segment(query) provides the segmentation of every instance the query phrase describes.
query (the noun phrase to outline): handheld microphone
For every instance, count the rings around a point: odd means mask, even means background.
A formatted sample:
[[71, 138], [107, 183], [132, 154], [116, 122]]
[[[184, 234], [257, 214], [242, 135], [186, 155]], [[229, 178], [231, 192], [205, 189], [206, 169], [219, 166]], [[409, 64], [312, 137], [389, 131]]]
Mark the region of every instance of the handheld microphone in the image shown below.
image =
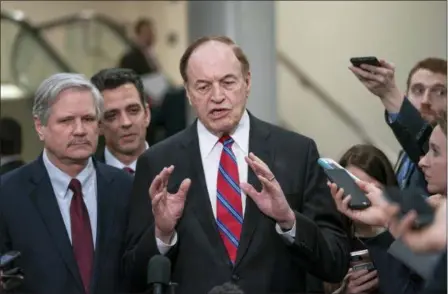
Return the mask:
[[154, 255], [150, 260], [148, 264], [147, 273], [147, 284], [150, 289], [153, 288], [151, 293], [156, 294], [164, 294], [170, 285], [171, 268], [171, 264], [170, 260], [166, 257], [161, 255]]

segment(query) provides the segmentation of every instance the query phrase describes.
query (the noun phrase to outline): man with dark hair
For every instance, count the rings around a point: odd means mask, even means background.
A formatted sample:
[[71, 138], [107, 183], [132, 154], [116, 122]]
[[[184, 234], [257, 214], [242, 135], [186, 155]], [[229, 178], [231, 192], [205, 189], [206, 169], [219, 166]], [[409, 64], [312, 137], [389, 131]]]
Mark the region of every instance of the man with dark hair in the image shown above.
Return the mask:
[[129, 69], [115, 68], [102, 70], [96, 74], [91, 79], [92, 83], [97, 87], [103, 96], [104, 100], [104, 113], [100, 125], [100, 132], [104, 137], [105, 145], [104, 149], [100, 148], [97, 153], [97, 158], [107, 164], [127, 171], [132, 174], [134, 174], [138, 157], [149, 147], [146, 141], [146, 132], [150, 122], [150, 114], [149, 107], [140, 77], [133, 71]]
[[20, 124], [16, 120], [12, 118], [7, 118], [5, 117], [0, 119], [0, 175], [6, 173], [23, 165], [24, 163], [21, 158], [22, 146], [22, 132]]
[[381, 68], [362, 64], [361, 68], [351, 67], [351, 70], [370, 92], [379, 97], [386, 110], [386, 121], [391, 128], [403, 148], [396, 165], [397, 178], [401, 188], [414, 188], [426, 191], [426, 182], [418, 164], [420, 157], [428, 152], [428, 142], [435, 119], [435, 114], [446, 108], [446, 101], [447, 93], [446, 87], [447, 61], [439, 58], [427, 58], [418, 62], [411, 70], [407, 79], [407, 88], [404, 95], [399, 91], [394, 77], [395, 67], [384, 60], [380, 60]]

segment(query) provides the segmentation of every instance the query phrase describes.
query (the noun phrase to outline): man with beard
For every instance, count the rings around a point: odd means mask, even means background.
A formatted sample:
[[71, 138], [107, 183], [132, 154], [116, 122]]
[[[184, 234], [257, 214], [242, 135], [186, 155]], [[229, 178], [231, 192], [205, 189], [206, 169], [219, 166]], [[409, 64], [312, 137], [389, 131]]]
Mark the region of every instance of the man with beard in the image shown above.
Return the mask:
[[405, 96], [400, 92], [395, 82], [395, 66], [383, 60], [380, 61], [381, 67], [363, 65], [359, 68], [351, 66], [350, 69], [369, 91], [380, 98], [386, 110], [386, 121], [391, 128], [403, 149], [400, 153], [396, 166], [397, 179], [402, 189], [410, 187], [426, 191], [426, 182], [418, 164], [420, 157], [426, 154], [428, 150], [428, 142], [435, 121], [436, 113], [446, 109], [446, 82], [447, 64], [446, 60], [438, 58], [427, 58], [417, 63], [411, 70], [408, 76]]
[[103, 96], [104, 100], [104, 114], [100, 124], [100, 133], [104, 136], [105, 144], [104, 150], [99, 150], [96, 157], [107, 164], [124, 170], [133, 175], [136, 169], [136, 164], [138, 157], [149, 147], [145, 140], [147, 128], [150, 122], [150, 115], [149, 106], [144, 93], [141, 79], [132, 69], [112, 68], [103, 70], [94, 75], [91, 80], [93, 84], [97, 87]]

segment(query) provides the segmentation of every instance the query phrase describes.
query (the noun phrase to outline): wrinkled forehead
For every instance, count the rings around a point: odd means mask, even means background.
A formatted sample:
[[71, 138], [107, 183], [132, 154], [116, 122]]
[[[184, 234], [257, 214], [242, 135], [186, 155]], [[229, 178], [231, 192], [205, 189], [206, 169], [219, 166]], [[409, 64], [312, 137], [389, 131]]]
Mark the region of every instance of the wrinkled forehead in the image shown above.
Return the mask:
[[227, 75], [242, 76], [242, 69], [241, 64], [235, 55], [231, 46], [217, 41], [211, 41], [202, 45], [195, 50], [190, 57], [188, 64], [187, 71], [188, 77], [193, 83], [197, 80], [210, 80], [219, 79]]
[[445, 75], [440, 73], [436, 73], [431, 71], [427, 69], [418, 69], [412, 76], [410, 81], [410, 85], [412, 88], [412, 86], [417, 84], [421, 84], [427, 87], [430, 87], [438, 85], [446, 87], [447, 81], [446, 82], [447, 76]]

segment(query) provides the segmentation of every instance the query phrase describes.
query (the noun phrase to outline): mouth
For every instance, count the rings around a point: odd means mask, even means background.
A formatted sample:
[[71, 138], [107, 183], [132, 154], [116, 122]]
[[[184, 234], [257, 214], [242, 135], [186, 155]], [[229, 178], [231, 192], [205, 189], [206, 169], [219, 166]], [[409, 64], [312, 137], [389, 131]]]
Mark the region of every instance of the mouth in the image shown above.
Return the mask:
[[220, 108], [216, 108], [218, 109], [212, 109], [214, 110], [210, 111], [210, 116], [214, 119], [218, 119], [222, 118], [226, 116], [230, 113], [230, 109]]
[[123, 140], [127, 141], [132, 140], [133, 140], [139, 135], [132, 133], [130, 134], [126, 134], [121, 136], [120, 139]]
[[78, 142], [73, 142], [69, 145], [72, 146], [81, 146], [90, 145], [90, 142], [88, 141], [82, 141]]

